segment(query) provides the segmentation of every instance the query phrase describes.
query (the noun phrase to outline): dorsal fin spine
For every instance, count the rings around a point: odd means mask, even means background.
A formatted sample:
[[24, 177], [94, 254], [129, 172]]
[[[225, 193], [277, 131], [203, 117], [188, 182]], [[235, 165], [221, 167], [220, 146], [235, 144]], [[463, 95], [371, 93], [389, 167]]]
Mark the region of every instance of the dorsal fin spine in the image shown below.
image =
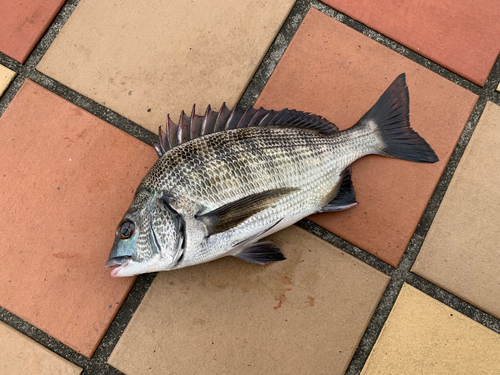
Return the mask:
[[190, 120], [190, 139], [195, 139], [196, 136], [195, 131], [195, 121], [196, 117], [195, 108], [195, 104], [193, 104]]
[[206, 133], [207, 124], [209, 115], [211, 111], [211, 107], [212, 106], [208, 105], [204, 116], [202, 122], [202, 128], [201, 135], [205, 135]]
[[174, 123], [171, 119], [169, 115], [167, 117], [167, 137], [168, 135], [170, 150], [178, 145], [176, 138], [177, 128], [177, 124]]

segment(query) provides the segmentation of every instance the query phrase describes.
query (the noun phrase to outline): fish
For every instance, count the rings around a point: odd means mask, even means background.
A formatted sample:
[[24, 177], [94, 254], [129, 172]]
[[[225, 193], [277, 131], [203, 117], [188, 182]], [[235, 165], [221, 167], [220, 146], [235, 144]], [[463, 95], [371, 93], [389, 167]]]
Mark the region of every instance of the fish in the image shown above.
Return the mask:
[[167, 116], [166, 134], [160, 126], [158, 142], [154, 146], [159, 158], [140, 183], [130, 206], [117, 226], [114, 243], [105, 267], [112, 268], [111, 277], [125, 277], [146, 273], [173, 270], [215, 260], [229, 255], [251, 263], [263, 265], [287, 259], [277, 245], [270, 241], [262, 239], [314, 213], [339, 211], [348, 209], [358, 204], [351, 177], [351, 163], [371, 153], [419, 163], [436, 163], [439, 159], [431, 146], [409, 126], [409, 93], [404, 73], [399, 75], [361, 119], [348, 129], [341, 131], [331, 122], [321, 116], [286, 108], [280, 111], [250, 108], [245, 111], [237, 107], [230, 111], [224, 104], [217, 113], [209, 105], [203, 117], [196, 115], [194, 105], [190, 117], [182, 111], [178, 125]]

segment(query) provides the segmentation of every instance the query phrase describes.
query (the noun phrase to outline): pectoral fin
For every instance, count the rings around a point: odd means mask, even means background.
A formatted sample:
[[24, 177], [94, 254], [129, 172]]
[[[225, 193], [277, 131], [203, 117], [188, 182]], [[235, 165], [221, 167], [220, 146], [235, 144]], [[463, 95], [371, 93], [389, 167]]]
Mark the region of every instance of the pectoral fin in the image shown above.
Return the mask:
[[238, 225], [250, 217], [259, 212], [270, 207], [284, 197], [298, 190], [297, 188], [281, 188], [270, 190], [255, 194], [250, 195], [241, 199], [227, 204], [205, 214], [195, 217], [204, 223], [207, 229], [208, 236], [226, 231]]
[[245, 261], [256, 264], [265, 265], [272, 262], [284, 260], [286, 259], [282, 252], [280, 250], [277, 245], [269, 241], [260, 242], [253, 244], [248, 247], [244, 249], [240, 253], [233, 255], [236, 257]]

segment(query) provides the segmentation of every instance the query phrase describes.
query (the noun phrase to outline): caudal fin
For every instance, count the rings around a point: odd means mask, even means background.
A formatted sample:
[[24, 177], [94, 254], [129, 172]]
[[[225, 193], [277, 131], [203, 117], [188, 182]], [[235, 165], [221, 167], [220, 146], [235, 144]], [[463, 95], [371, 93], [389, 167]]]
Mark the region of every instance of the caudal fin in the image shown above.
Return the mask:
[[377, 153], [382, 155], [394, 157], [410, 161], [422, 163], [433, 163], [439, 160], [431, 146], [416, 132], [410, 127], [409, 120], [409, 95], [405, 80], [405, 74], [403, 73], [397, 77], [376, 103], [358, 122], [357, 126], [376, 126], [380, 134], [381, 140], [381, 146]]

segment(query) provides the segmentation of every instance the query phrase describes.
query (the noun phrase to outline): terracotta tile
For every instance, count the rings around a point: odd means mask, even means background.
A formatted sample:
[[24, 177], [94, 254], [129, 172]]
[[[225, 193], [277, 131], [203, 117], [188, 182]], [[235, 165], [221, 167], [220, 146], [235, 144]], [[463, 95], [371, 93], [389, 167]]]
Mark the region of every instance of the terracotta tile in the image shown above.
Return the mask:
[[130, 203], [136, 186], [156, 158], [152, 148], [32, 82], [27, 80], [0, 119], [0, 164], [2, 187], [0, 194], [0, 225], [2, 232], [0, 243], [0, 305], [74, 349], [87, 356], [92, 354], [134, 282], [134, 278], [112, 279], [104, 265], [113, 242], [116, 225]]
[[435, 150], [441, 161], [435, 164], [419, 164], [377, 156], [368, 156], [353, 164], [353, 181], [359, 205], [347, 211], [313, 216], [312, 220], [394, 266], [398, 264], [457, 142], [478, 97], [454, 84], [316, 10], [311, 8], [257, 101], [257, 106], [279, 109], [285, 107], [298, 109], [322, 115], [335, 123], [342, 129], [352, 126], [376, 101], [393, 80], [401, 73], [406, 72], [410, 96], [410, 118], [412, 127], [422, 135]]
[[15, 77], [16, 73], [7, 68], [2, 65], [0, 65], [0, 96], [3, 94], [10, 84]]
[[24, 62], [47, 29], [65, 2], [65, 0], [0, 0], [0, 32], [0, 51], [18, 61], [24, 64]]
[[46, 375], [77, 375], [81, 373], [82, 369], [74, 364], [61, 357], [4, 323], [0, 321], [0, 373], [12, 375], [25, 375], [29, 374]]
[[410, 1], [386, 0], [377, 1], [363, 0], [354, 1], [336, 0], [321, 0], [325, 3], [370, 27], [412, 49], [418, 53], [457, 73], [477, 84], [483, 86], [500, 51], [500, 24], [498, 20], [500, 13], [500, 3], [495, 1], [481, 0], [472, 2], [467, 0], [444, 0], [437, 2], [433, 0]]
[[156, 133], [170, 112], [177, 122], [181, 110], [191, 111], [192, 105], [196, 103], [199, 114], [203, 114], [208, 104], [218, 107], [225, 101], [230, 108], [237, 103], [292, 7], [295, 0], [255, 0], [173, 1], [152, 0], [145, 8], [143, 3], [134, 1], [110, 2], [95, 0], [82, 0], [38, 66], [38, 70], [90, 98], [117, 112]]
[[452, 374], [457, 375], [480, 374], [500, 374], [500, 363], [497, 356], [500, 351], [500, 335], [494, 332], [447, 306], [435, 300], [405, 283], [403, 288], [361, 373], [362, 375], [421, 374]]
[[500, 107], [489, 101], [459, 164], [426, 238], [412, 271], [466, 300], [500, 319], [500, 275], [499, 271], [500, 251], [498, 240], [500, 236], [500, 175], [496, 172], [500, 163]]
[[234, 258], [224, 258], [215, 262], [158, 274], [109, 359], [109, 364], [128, 375], [144, 373], [153, 374], [190, 374], [202, 372], [210, 374], [343, 374], [390, 278], [302, 229], [292, 226], [270, 237], [282, 248], [288, 260], [267, 266], [252, 265]]

